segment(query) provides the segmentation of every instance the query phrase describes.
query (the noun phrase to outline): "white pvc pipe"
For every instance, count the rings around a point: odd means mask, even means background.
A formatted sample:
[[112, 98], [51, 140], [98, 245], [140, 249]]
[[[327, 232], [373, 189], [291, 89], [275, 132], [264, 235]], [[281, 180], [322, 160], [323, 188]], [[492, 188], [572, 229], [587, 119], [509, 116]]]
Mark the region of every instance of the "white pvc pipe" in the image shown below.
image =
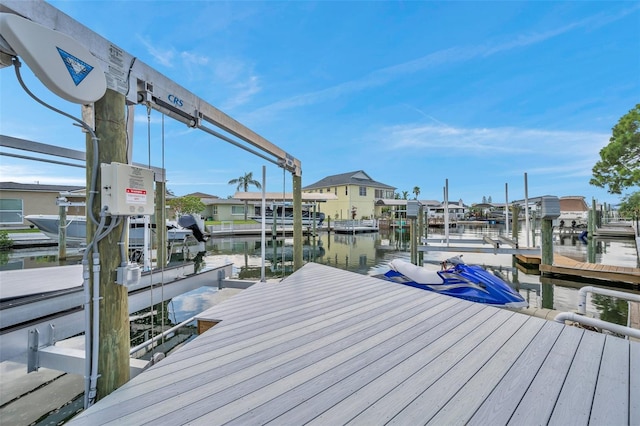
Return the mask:
[[565, 321], [571, 321], [590, 326], [608, 330], [618, 334], [622, 334], [633, 338], [640, 339], [640, 330], [623, 326], [598, 319], [587, 317], [571, 312], [563, 312], [555, 317], [555, 321], [564, 324]]
[[444, 220], [445, 234], [445, 238], [447, 246], [449, 245], [449, 218], [448, 195], [448, 179], [445, 179], [444, 198]]
[[506, 236], [509, 237], [509, 211], [508, 190], [508, 183], [505, 183], [505, 220], [506, 232]]
[[640, 295], [624, 292], [602, 288], [590, 286], [587, 286], [580, 288], [578, 295], [579, 296], [578, 305], [578, 313], [585, 315], [586, 311], [586, 301], [587, 293], [590, 292], [618, 298], [630, 301], [640, 302]]
[[165, 331], [142, 343], [130, 349], [130, 355], [134, 354], [138, 351], [155, 342], [159, 340], [165, 336], [185, 326], [194, 321], [197, 318], [194, 316], [186, 320]]
[[525, 201], [525, 224], [526, 246], [530, 248], [530, 241], [529, 237], [530, 229], [529, 215], [528, 192], [528, 183], [527, 174], [525, 171], [524, 175], [524, 179]]
[[266, 281], [265, 267], [266, 247], [266, 193], [266, 166], [262, 165], [262, 186], [261, 209], [262, 214], [261, 217], [261, 279], [261, 283]]

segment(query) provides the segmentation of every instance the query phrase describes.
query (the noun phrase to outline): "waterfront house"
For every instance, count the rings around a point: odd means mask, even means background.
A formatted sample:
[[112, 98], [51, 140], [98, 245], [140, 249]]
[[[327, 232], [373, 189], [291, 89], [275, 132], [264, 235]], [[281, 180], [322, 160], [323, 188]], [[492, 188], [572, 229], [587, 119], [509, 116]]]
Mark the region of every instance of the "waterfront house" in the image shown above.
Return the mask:
[[302, 188], [303, 193], [335, 194], [336, 199], [327, 201], [321, 207], [321, 211], [335, 220], [358, 219], [371, 219], [380, 216], [376, 212], [376, 201], [383, 199], [393, 199], [396, 188], [386, 184], [375, 181], [362, 170], [351, 172], [328, 176], [312, 184]]
[[[28, 222], [23, 219], [25, 215], [36, 214], [59, 214], [58, 200], [63, 196], [68, 202], [81, 203], [85, 201], [85, 186], [34, 184], [27, 184], [11, 182], [0, 182], [0, 228], [13, 228], [29, 226]], [[67, 215], [85, 215], [85, 207], [80, 204], [67, 207]]]

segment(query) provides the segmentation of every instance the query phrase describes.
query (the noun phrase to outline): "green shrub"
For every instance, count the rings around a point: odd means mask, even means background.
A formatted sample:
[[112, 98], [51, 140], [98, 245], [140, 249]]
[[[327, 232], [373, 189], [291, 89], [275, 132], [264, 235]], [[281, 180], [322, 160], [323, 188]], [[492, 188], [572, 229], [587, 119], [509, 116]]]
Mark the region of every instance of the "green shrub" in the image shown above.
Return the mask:
[[10, 239], [7, 231], [0, 231], [0, 250], [7, 250], [11, 248], [14, 242]]

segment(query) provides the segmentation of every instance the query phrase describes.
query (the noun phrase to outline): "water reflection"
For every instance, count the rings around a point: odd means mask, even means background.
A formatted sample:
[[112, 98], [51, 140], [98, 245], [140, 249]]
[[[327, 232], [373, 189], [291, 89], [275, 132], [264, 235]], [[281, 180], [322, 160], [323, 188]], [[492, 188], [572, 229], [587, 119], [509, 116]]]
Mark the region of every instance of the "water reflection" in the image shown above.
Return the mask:
[[[307, 236], [303, 241], [303, 261], [314, 262], [366, 275], [380, 275], [388, 270], [387, 263], [394, 258], [409, 259], [409, 236], [406, 229], [394, 232], [385, 232], [354, 234], [321, 233], [315, 237]], [[501, 254], [465, 253], [463, 259], [468, 263], [481, 265], [497, 274], [519, 291], [531, 306], [568, 311], [577, 309], [579, 287], [594, 284], [586, 281], [568, 282], [542, 277], [535, 271], [519, 271], [515, 266], [513, 256]], [[259, 236], [212, 238], [207, 241], [204, 252], [185, 252], [179, 261], [196, 261], [196, 270], [220, 264], [233, 263], [236, 277], [243, 279], [259, 279], [261, 271], [261, 244]], [[580, 236], [580, 232], [560, 232], [554, 235], [554, 252], [579, 261], [593, 260], [597, 263], [620, 266], [639, 267], [634, 239], [593, 239], [586, 243]], [[265, 253], [267, 278], [281, 278], [291, 273], [293, 265], [293, 239], [279, 237], [266, 239]], [[67, 261], [58, 262], [55, 250], [11, 253], [0, 258], [0, 269], [16, 269], [53, 266], [80, 262], [80, 253], [70, 253]], [[174, 299], [169, 314], [157, 319], [174, 325], [209, 307], [215, 290], [207, 288], [197, 290]], [[608, 296], [594, 295], [587, 299], [587, 313], [626, 326], [627, 316], [627, 302], [617, 300]], [[511, 231], [508, 236], [504, 225], [487, 225], [463, 225], [449, 229], [450, 244], [455, 247], [457, 239], [481, 239], [484, 235], [494, 238], [501, 236], [512, 238]], [[437, 269], [444, 259], [461, 253], [432, 251], [423, 253], [424, 267]], [[429, 228], [428, 238], [445, 238], [444, 230]], [[539, 232], [530, 231], [528, 237], [531, 244], [540, 244]], [[521, 229], [515, 237], [524, 244], [527, 240], [525, 230]]]
[[[409, 258], [409, 236], [405, 229], [401, 231], [355, 234], [320, 233], [317, 237], [308, 237], [304, 240], [303, 261], [311, 261], [366, 275], [377, 275], [386, 272], [388, 262], [394, 258]], [[464, 253], [463, 258], [468, 263], [481, 265], [497, 274], [519, 291], [532, 307], [572, 311], [577, 308], [579, 287], [594, 284], [586, 281], [568, 283], [553, 279], [541, 278], [539, 272], [525, 273], [515, 268], [513, 256], [502, 254]], [[598, 239], [587, 245], [580, 237], [580, 232], [554, 235], [554, 252], [579, 261], [588, 261], [592, 256], [595, 262], [621, 266], [638, 267], [634, 240]], [[242, 262], [238, 265], [239, 275], [245, 278], [260, 278], [260, 238], [240, 238], [212, 239], [207, 243], [208, 261], [221, 256], [230, 259], [241, 254]], [[292, 269], [292, 240], [280, 239], [268, 240], [266, 252], [274, 255], [266, 254], [268, 276], [275, 277], [286, 276]], [[595, 295], [587, 300], [587, 313], [626, 326], [627, 303], [607, 296]], [[450, 229], [450, 243], [454, 247], [456, 239], [480, 239], [484, 236], [496, 237], [500, 235], [507, 236], [504, 225], [460, 226]], [[437, 269], [444, 259], [460, 253], [435, 251], [423, 253], [424, 267]], [[445, 238], [443, 230], [430, 228], [428, 238]], [[531, 231], [529, 242], [540, 244], [540, 235]], [[525, 231], [521, 229], [516, 237], [520, 241], [526, 241]]]

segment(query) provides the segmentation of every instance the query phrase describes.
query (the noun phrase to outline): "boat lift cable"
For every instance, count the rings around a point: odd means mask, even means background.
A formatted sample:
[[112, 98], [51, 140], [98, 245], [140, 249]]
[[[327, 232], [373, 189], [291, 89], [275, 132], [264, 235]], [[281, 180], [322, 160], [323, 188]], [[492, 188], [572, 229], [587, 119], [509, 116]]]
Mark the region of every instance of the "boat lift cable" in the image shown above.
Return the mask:
[[246, 146], [216, 131], [201, 124], [196, 126], [196, 127], [212, 135], [246, 151], [250, 153], [266, 160], [280, 167], [286, 168], [283, 163], [283, 161], [278, 161], [271, 158], [265, 155], [260, 152]]

